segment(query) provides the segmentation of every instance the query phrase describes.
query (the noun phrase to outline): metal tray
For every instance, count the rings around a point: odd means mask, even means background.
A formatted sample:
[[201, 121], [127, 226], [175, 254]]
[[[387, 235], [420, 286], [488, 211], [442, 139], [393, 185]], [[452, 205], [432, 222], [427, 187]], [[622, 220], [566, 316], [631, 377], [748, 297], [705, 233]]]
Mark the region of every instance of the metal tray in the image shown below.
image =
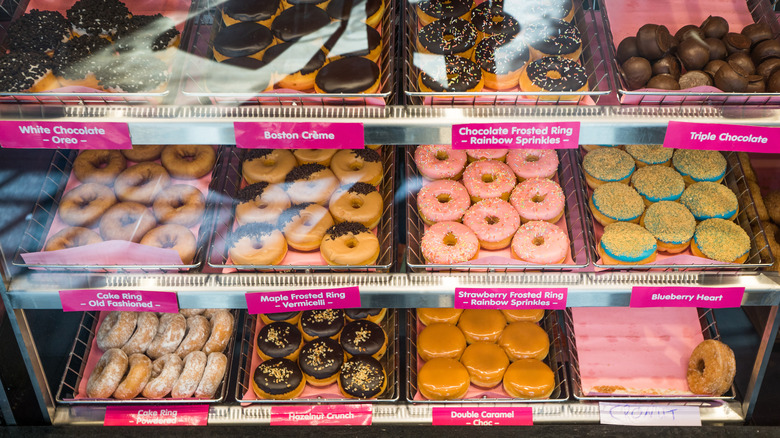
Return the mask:
[[[591, 401], [698, 401], [733, 400], [736, 396], [736, 390], [734, 384], [724, 396], [701, 396], [691, 395], [687, 396], [647, 395], [640, 396], [636, 395], [596, 395], [592, 396], [584, 395], [582, 391], [581, 380], [576, 342], [576, 336], [574, 332], [571, 308], [566, 308], [565, 313], [565, 318], [564, 322], [566, 330], [565, 342], [568, 344], [569, 368], [571, 379], [572, 394], [576, 400]], [[698, 313], [704, 339], [711, 339], [720, 340], [720, 335], [714, 317], [714, 310], [698, 308]]]
[[216, 0], [193, 0], [194, 17], [186, 40], [182, 39], [185, 49], [189, 55], [182, 76], [182, 94], [195, 98], [202, 104], [236, 105], [241, 104], [331, 106], [380, 106], [393, 103], [395, 94], [396, 69], [395, 64], [395, 29], [397, 28], [396, 7], [394, 0], [385, 0], [385, 12], [380, 24], [380, 32], [382, 36], [382, 49], [379, 60], [380, 73], [379, 88], [377, 93], [351, 94], [344, 93], [334, 94], [320, 94], [300, 92], [248, 92], [216, 93], [208, 90], [205, 84], [205, 77], [210, 65], [214, 62], [211, 47], [211, 41], [224, 24], [217, 6], [223, 2]]
[[298, 265], [242, 265], [228, 264], [228, 242], [234, 226], [234, 197], [242, 185], [241, 159], [243, 152], [236, 148], [229, 148], [226, 153], [226, 173], [224, 177], [224, 184], [218, 197], [218, 204], [215, 208], [214, 219], [214, 228], [209, 246], [207, 258], [209, 266], [222, 269], [231, 268], [242, 271], [269, 272], [289, 272], [294, 271], [317, 272], [350, 272], [354, 271], [365, 272], [369, 271], [388, 272], [393, 262], [393, 218], [394, 200], [395, 146], [381, 146], [379, 150], [381, 155], [384, 172], [383, 179], [379, 186], [379, 192], [382, 196], [384, 208], [377, 230], [377, 235], [380, 245], [380, 253], [375, 265], [360, 266]]
[[425, 229], [425, 224], [420, 216], [417, 206], [417, 193], [424, 182], [414, 162], [414, 152], [417, 147], [406, 147], [406, 174], [408, 245], [406, 259], [407, 265], [415, 272], [437, 271], [460, 272], [482, 271], [497, 272], [540, 271], [565, 271], [586, 267], [590, 262], [585, 233], [585, 215], [582, 204], [577, 195], [580, 186], [575, 182], [579, 177], [576, 161], [571, 151], [558, 150], [559, 162], [558, 181], [564, 192], [565, 198], [564, 217], [566, 221], [568, 237], [570, 242], [570, 252], [573, 264], [538, 265], [530, 264], [479, 264], [475, 263], [450, 265], [440, 264], [427, 264], [421, 252], [421, 242]]
[[235, 397], [238, 402], [249, 404], [294, 404], [317, 403], [337, 404], [354, 403], [390, 403], [398, 401], [400, 396], [400, 358], [401, 354], [399, 336], [399, 311], [395, 309], [387, 309], [387, 314], [380, 324], [388, 338], [387, 350], [380, 361], [385, 369], [387, 376], [387, 386], [385, 391], [376, 398], [371, 399], [343, 398], [295, 398], [290, 400], [244, 399], [244, 394], [254, 394], [250, 380], [252, 357], [255, 353], [255, 332], [258, 316], [248, 314], [245, 319], [239, 353], [239, 362]]
[[608, 72], [608, 63], [607, 52], [603, 46], [597, 25], [596, 15], [588, 0], [573, 0], [575, 15], [572, 21], [578, 28], [582, 36], [582, 53], [579, 60], [581, 65], [585, 67], [587, 74], [588, 91], [578, 92], [534, 92], [512, 91], [448, 92], [424, 92], [419, 89], [418, 78], [420, 71], [414, 64], [415, 44], [419, 27], [416, 18], [415, 1], [407, 0], [404, 6], [403, 28], [404, 34], [404, 58], [403, 62], [404, 90], [407, 104], [420, 105], [475, 106], [533, 104], [552, 105], [571, 105], [596, 104], [602, 96], [610, 94], [612, 90], [612, 80]]
[[[633, 105], [700, 105], [704, 104], [717, 106], [722, 105], [757, 105], [776, 104], [780, 103], [780, 95], [776, 93], [751, 93], [721, 92], [707, 93], [703, 92], [667, 91], [662, 90], [652, 91], [631, 91], [620, 73], [620, 67], [616, 59], [616, 47], [611, 28], [606, 4], [604, 0], [600, 1], [602, 21], [607, 42], [607, 48], [611, 62], [611, 69], [621, 103]], [[773, 35], [777, 36], [780, 32], [780, 24], [777, 20], [772, 5], [774, 3], [761, 0], [746, 0], [747, 6], [755, 22], [767, 24], [772, 29]], [[699, 8], [704, 11], [710, 10], [705, 0], [685, 6], [691, 8]], [[637, 24], [637, 28], [642, 24]]]
[[216, 159], [206, 199], [206, 209], [199, 230], [196, 243], [196, 251], [192, 264], [180, 265], [56, 265], [26, 264], [20, 254], [41, 251], [44, 246], [49, 230], [53, 222], [63, 194], [70, 176], [74, 160], [79, 153], [75, 150], [56, 150], [44, 181], [43, 187], [33, 210], [32, 215], [13, 260], [13, 265], [41, 270], [105, 272], [130, 271], [134, 272], [143, 271], [181, 271], [196, 268], [201, 265], [204, 254], [204, 248], [207, 242], [215, 203], [222, 172], [222, 163], [225, 147], [218, 147]]
[[[650, 271], [677, 271], [698, 270], [710, 272], [722, 272], [755, 271], [773, 264], [774, 260], [770, 250], [768, 239], [760, 222], [754, 202], [736, 152], [723, 152], [727, 161], [727, 166], [723, 183], [736, 194], [738, 202], [738, 212], [735, 222], [743, 228], [751, 240], [751, 247], [748, 258], [744, 264], [715, 263], [711, 264], [665, 264], [659, 263], [639, 265], [626, 265], [622, 264], [612, 265], [599, 263], [600, 257], [597, 252], [597, 241], [595, 231], [595, 226], [602, 227], [594, 219], [591, 211], [588, 207], [585, 216], [591, 258], [595, 266], [600, 269], [635, 271], [639, 270]], [[579, 191], [586, 199], [581, 202], [586, 205], [593, 191], [585, 183], [584, 171], [582, 167], [582, 159], [585, 153], [577, 153], [578, 165], [581, 177], [578, 183], [582, 185]]]
[[63, 404], [76, 405], [92, 404], [105, 405], [128, 404], [179, 404], [202, 403], [218, 403], [225, 400], [233, 358], [233, 346], [235, 345], [239, 316], [236, 311], [232, 311], [234, 318], [234, 326], [233, 333], [224, 352], [228, 360], [225, 375], [213, 399], [201, 399], [197, 398], [177, 399], [168, 398], [156, 399], [148, 399], [140, 397], [129, 400], [103, 399], [74, 399], [82, 378], [88, 377], [83, 375], [90, 353], [93, 339], [98, 331], [99, 312], [92, 311], [84, 313], [75, 338], [62, 379], [56, 395], [56, 401]]
[[553, 370], [555, 377], [555, 386], [552, 393], [548, 399], [491, 398], [487, 397], [468, 399], [444, 400], [414, 400], [418, 392], [417, 381], [418, 371], [417, 367], [418, 357], [417, 352], [418, 321], [415, 309], [407, 309], [407, 373], [408, 377], [406, 398], [410, 403], [455, 403], [459, 404], [476, 403], [504, 403], [508, 402], [523, 403], [556, 403], [568, 401], [569, 397], [565, 359], [563, 355], [564, 341], [557, 311], [545, 311], [545, 315], [540, 323], [547, 333], [550, 340], [550, 347], [548, 355], [543, 361]]

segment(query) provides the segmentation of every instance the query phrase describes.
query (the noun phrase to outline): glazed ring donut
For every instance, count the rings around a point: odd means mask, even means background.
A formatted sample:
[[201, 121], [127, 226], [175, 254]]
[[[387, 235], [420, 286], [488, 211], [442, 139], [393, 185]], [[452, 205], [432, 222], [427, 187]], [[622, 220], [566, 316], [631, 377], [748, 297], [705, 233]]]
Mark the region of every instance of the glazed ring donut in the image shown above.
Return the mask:
[[283, 211], [291, 207], [291, 202], [285, 191], [277, 184], [270, 184], [266, 182], [259, 182], [248, 186], [238, 191], [236, 197], [235, 218], [239, 225], [256, 222], [266, 223], [275, 225]]
[[163, 149], [163, 145], [133, 145], [132, 149], [124, 149], [120, 151], [127, 160], [135, 162], [152, 161], [159, 159]]
[[689, 388], [694, 394], [711, 395], [717, 396], [722, 395], [728, 391], [732, 385], [736, 369], [735, 357], [733, 351], [725, 344], [716, 340], [708, 339], [696, 346], [692, 353], [688, 363], [687, 380]]
[[104, 319], [97, 333], [96, 337], [97, 345], [103, 352], [113, 348], [121, 348], [132, 336], [136, 328], [138, 317], [138, 312], [111, 311]]
[[152, 372], [149, 380], [142, 392], [143, 396], [150, 399], [161, 399], [170, 393], [176, 381], [181, 374], [183, 366], [183, 361], [178, 355], [172, 354], [167, 354], [155, 360], [152, 365]]
[[207, 363], [201, 379], [194, 394], [195, 398], [213, 398], [217, 390], [223, 379], [227, 368], [227, 357], [220, 352], [213, 352], [208, 355]]
[[277, 265], [282, 262], [288, 250], [287, 242], [282, 232], [269, 224], [257, 223], [249, 223], [238, 228], [231, 234], [228, 253], [233, 265]]
[[210, 354], [215, 352], [222, 353], [225, 349], [232, 335], [234, 320], [233, 316], [228, 310], [224, 310], [216, 313], [210, 320], [211, 326], [211, 333], [208, 339], [202, 349], [203, 353]]
[[144, 235], [140, 242], [142, 245], [175, 250], [179, 255], [183, 264], [186, 265], [192, 264], [196, 250], [196, 240], [194, 234], [187, 228], [181, 225], [171, 224], [159, 226], [151, 230]]
[[347, 222], [357, 222], [365, 226], [369, 229], [373, 229], [379, 224], [384, 207], [382, 198], [375, 186], [365, 183], [359, 182], [351, 185], [342, 187], [334, 192], [329, 203], [329, 210], [333, 218], [336, 223]]
[[172, 177], [180, 179], [197, 179], [206, 175], [213, 169], [216, 161], [216, 152], [213, 146], [206, 145], [171, 145], [164, 148], [161, 154], [161, 163]]
[[126, 169], [126, 161], [123, 155], [117, 150], [85, 150], [80, 153], [73, 162], [73, 172], [77, 179], [83, 183], [96, 183], [109, 186], [113, 184], [118, 175]]
[[201, 351], [193, 351], [184, 358], [184, 364], [183, 369], [179, 377], [176, 381], [171, 391], [171, 397], [176, 399], [181, 398], [187, 398], [192, 396], [195, 392], [202, 378], [207, 362], [207, 355]]
[[161, 165], [154, 162], [143, 162], [130, 167], [119, 174], [114, 183], [114, 188], [117, 196], [120, 201], [130, 201], [148, 205], [152, 203], [157, 194], [170, 184], [170, 177], [167, 171]]
[[375, 264], [379, 256], [380, 248], [378, 238], [370, 230], [360, 223], [352, 222], [343, 222], [329, 228], [324, 237], [320, 246], [321, 255], [329, 265], [344, 266], [362, 266]]
[[311, 251], [319, 248], [329, 228], [334, 225], [334, 221], [328, 209], [319, 204], [309, 203], [294, 206], [283, 212], [279, 219], [279, 226], [289, 246], [300, 251]]
[[43, 249], [45, 251], [54, 251], [58, 250], [78, 247], [102, 242], [103, 240], [98, 234], [88, 228], [78, 227], [67, 227], [50, 237]]
[[380, 154], [374, 150], [370, 149], [345, 149], [338, 152], [333, 156], [330, 168], [342, 184], [361, 182], [376, 186], [382, 181], [383, 173], [383, 168]]
[[129, 356], [128, 361], [129, 368], [124, 378], [113, 393], [114, 398], [122, 400], [127, 400], [135, 398], [145, 387], [152, 373], [152, 363], [150, 359], [143, 354], [137, 353]]
[[250, 184], [261, 182], [266, 182], [274, 184], [283, 182], [286, 176], [293, 168], [297, 166], [297, 162], [294, 156], [290, 151], [281, 149], [252, 149], [246, 151], [241, 165], [243, 178]]
[[160, 318], [157, 334], [145, 353], [152, 359], [157, 359], [167, 354], [173, 353], [178, 347], [185, 335], [186, 331], [186, 320], [183, 315], [176, 313], [165, 313]]
[[337, 149], [295, 149], [293, 153], [299, 165], [306, 164], [319, 164], [327, 167], [330, 166], [332, 157], [337, 153]]
[[106, 186], [94, 183], [85, 183], [71, 190], [64, 195], [58, 208], [58, 212], [61, 220], [71, 226], [82, 227], [91, 227], [98, 221], [105, 211], [117, 202], [116, 198], [112, 189]]
[[190, 227], [201, 221], [205, 208], [205, 198], [201, 191], [196, 187], [185, 184], [176, 184], [168, 187], [158, 193], [153, 202], [153, 211], [155, 216], [160, 223], [181, 225], [185, 227]]
[[193, 351], [199, 351], [202, 349], [209, 337], [211, 328], [208, 320], [204, 317], [200, 315], [198, 315], [187, 318], [187, 333], [175, 352], [178, 355], [183, 359]]
[[118, 348], [113, 348], [108, 350], [104, 353], [91, 373], [86, 388], [86, 394], [88, 398], [107, 398], [112, 395], [120, 383], [128, 367], [128, 356]]
[[101, 219], [99, 224], [100, 234], [105, 240], [121, 240], [130, 241], [138, 243], [144, 236], [149, 231], [156, 226], [156, 221], [150, 211], [144, 205], [134, 202], [120, 202], [108, 209]]
[[140, 312], [138, 317], [135, 331], [132, 336], [120, 349], [128, 355], [132, 355], [138, 353], [145, 353], [147, 349], [153, 340], [157, 332], [159, 320], [155, 313], [151, 312]]

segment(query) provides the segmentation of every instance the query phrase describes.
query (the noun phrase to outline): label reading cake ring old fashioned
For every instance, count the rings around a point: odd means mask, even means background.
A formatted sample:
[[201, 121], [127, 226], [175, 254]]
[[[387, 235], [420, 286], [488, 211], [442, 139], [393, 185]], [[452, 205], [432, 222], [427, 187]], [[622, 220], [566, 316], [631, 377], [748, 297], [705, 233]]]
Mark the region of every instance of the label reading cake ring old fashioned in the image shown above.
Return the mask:
[[298, 122], [234, 122], [235, 139], [237, 148], [297, 149], [361, 149], [365, 148], [363, 124], [359, 123]]
[[13, 121], [0, 121], [0, 147], [7, 148], [42, 149], [132, 149], [132, 144], [127, 123], [105, 122], [55, 122]]
[[772, 127], [720, 124], [712, 124], [670, 121], [664, 138], [663, 147], [675, 148], [742, 152], [775, 153], [780, 152], [780, 129]]
[[245, 294], [249, 314], [273, 313], [311, 310], [357, 308], [361, 307], [359, 287], [352, 287], [282, 291], [249, 293]]
[[452, 126], [452, 149], [577, 149], [579, 144], [580, 122], [524, 122], [522, 123], [495, 123], [473, 124], [460, 124]]
[[102, 290], [80, 289], [78, 290], [63, 290], [59, 291], [62, 310], [66, 312], [77, 311], [122, 311], [174, 313], [179, 311], [177, 296], [176, 292], [125, 290]]
[[745, 289], [744, 287], [713, 287], [691, 286], [665, 286], [661, 287], [649, 286], [633, 286], [631, 295], [630, 307], [690, 307], [713, 308], [734, 308], [741, 307]]
[[566, 308], [568, 288], [540, 287], [504, 288], [469, 288], [455, 287], [454, 307], [461, 309], [540, 309], [561, 310]]

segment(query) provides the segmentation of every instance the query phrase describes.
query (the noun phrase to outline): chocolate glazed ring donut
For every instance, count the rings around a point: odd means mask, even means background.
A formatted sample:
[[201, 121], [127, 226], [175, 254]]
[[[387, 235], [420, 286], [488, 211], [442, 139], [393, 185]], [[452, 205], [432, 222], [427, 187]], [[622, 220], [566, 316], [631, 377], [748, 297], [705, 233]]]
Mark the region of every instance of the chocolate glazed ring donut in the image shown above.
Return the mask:
[[504, 35], [510, 37], [517, 35], [520, 30], [520, 25], [514, 17], [508, 14], [503, 12], [502, 3], [495, 3], [486, 1], [475, 7], [472, 12], [471, 22], [479, 33], [485, 34], [482, 36], [499, 35]]
[[475, 49], [474, 60], [480, 67], [485, 77], [485, 85], [498, 90], [515, 87], [521, 70], [529, 60], [529, 52], [527, 46], [520, 40], [509, 40], [505, 35], [493, 35], [482, 40]]
[[[446, 73], [425, 72], [421, 72], [419, 80], [421, 91], [446, 92], [473, 92], [481, 90], [484, 84], [482, 72], [478, 66], [470, 60], [456, 55], [446, 55], [445, 62]], [[433, 77], [440, 78], [446, 78], [446, 84], [443, 84]]]
[[330, 23], [330, 18], [324, 10], [315, 5], [301, 4], [303, 5], [297, 5], [283, 11], [279, 16], [275, 18], [271, 26], [271, 30], [274, 36], [278, 39], [285, 42], [295, 41], [306, 35], [316, 31]]
[[523, 87], [523, 81], [521, 77], [521, 88], [525, 91], [541, 91], [562, 92], [577, 91], [583, 89], [587, 83], [587, 75], [584, 68], [575, 62], [566, 58], [552, 57], [546, 57], [532, 62], [526, 67], [526, 73], [530, 81], [531, 87]]
[[456, 18], [461, 18], [468, 19], [473, 3], [471, 0], [426, 0], [417, 4], [418, 11], [431, 18], [427, 22], [437, 19]]
[[424, 26], [418, 34], [417, 48], [419, 52], [446, 55], [458, 54], [466, 58], [470, 58], [477, 40], [477, 33], [476, 29], [470, 22], [460, 19], [441, 19]]
[[578, 59], [581, 53], [582, 39], [579, 29], [571, 23], [561, 20], [544, 20], [533, 25], [530, 34], [529, 42], [531, 53], [531, 59], [538, 59], [545, 56], [559, 56], [571, 59]]

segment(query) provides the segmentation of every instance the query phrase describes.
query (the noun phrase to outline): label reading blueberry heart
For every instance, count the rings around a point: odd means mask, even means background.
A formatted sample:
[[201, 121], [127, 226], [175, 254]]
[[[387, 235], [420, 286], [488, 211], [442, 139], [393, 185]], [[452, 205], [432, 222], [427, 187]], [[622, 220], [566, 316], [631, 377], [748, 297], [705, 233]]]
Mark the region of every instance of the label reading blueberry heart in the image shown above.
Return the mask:
[[771, 153], [780, 153], [780, 129], [771, 127], [719, 124], [710, 124], [670, 121], [667, 127], [663, 147], [705, 150]]
[[0, 121], [0, 146], [4, 148], [49, 149], [132, 149], [132, 144], [127, 123], [103, 122], [55, 122], [13, 121]]
[[452, 149], [577, 149], [579, 144], [580, 122], [545, 122], [529, 123], [495, 123], [473, 124], [460, 124], [452, 126]]
[[365, 148], [363, 124], [359, 123], [298, 122], [234, 122], [235, 139], [237, 148], [299, 149], [361, 149]]
[[703, 287], [693, 286], [689, 287], [683, 286], [673, 287], [669, 286], [659, 287], [649, 287], [633, 286], [631, 296], [630, 307], [691, 307], [714, 308], [735, 308], [741, 306], [745, 290], [745, 287]]

